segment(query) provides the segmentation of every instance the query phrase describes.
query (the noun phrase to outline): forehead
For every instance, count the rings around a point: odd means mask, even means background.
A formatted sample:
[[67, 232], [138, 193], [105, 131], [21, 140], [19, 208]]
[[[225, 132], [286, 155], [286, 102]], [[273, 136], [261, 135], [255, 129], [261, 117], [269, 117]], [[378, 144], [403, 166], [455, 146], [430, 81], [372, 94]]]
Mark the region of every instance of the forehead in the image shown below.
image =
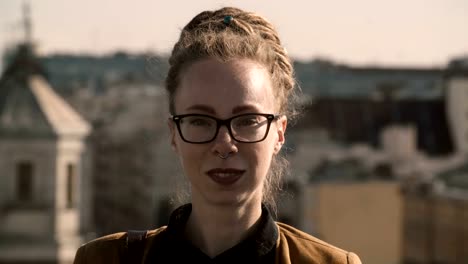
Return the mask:
[[194, 105], [202, 105], [213, 109], [216, 114], [223, 114], [243, 106], [248, 105], [253, 107], [252, 111], [261, 112], [272, 112], [276, 110], [275, 103], [276, 101], [273, 95], [273, 90], [270, 76], [264, 67], [260, 64], [251, 60], [243, 59], [237, 59], [226, 62], [222, 62], [214, 59], [203, 59], [191, 65], [181, 73], [180, 83], [175, 95], [175, 108], [177, 114], [186, 113]]

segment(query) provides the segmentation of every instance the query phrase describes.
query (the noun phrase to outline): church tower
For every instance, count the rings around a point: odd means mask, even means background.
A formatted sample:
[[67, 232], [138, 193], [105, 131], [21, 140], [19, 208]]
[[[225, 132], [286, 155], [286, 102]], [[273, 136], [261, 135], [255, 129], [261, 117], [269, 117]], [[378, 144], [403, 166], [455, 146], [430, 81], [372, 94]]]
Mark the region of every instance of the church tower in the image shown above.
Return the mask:
[[80, 235], [84, 230], [89, 230], [89, 205], [85, 198], [89, 196], [89, 165], [87, 164], [86, 139], [91, 130], [89, 124], [76, 112], [50, 87], [44, 70], [35, 56], [31, 39], [31, 25], [28, 11], [25, 7], [25, 42], [17, 47], [16, 52], [0, 78], [0, 263], [72, 263], [75, 251], [83, 241]]

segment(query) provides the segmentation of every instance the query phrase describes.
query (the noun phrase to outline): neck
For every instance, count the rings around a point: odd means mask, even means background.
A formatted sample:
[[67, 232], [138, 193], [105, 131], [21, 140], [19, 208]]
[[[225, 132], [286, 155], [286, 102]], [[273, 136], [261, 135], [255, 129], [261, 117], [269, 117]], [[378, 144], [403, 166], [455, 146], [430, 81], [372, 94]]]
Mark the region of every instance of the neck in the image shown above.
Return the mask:
[[197, 203], [194, 201], [192, 205], [192, 211], [188, 221], [186, 233], [193, 244], [199, 248], [203, 252], [212, 258], [237, 244], [244, 239], [255, 224], [260, 219], [261, 213], [261, 201], [239, 206], [233, 205], [208, 205], [205, 203]]

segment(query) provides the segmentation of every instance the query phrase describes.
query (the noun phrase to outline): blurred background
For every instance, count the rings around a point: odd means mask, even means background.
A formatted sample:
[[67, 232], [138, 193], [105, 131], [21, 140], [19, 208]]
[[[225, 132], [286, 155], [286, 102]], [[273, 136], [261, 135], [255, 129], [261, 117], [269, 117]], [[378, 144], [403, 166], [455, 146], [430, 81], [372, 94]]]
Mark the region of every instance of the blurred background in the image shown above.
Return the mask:
[[131, 229], [150, 229], [167, 224], [169, 213], [178, 205], [177, 190], [184, 189], [184, 177], [169, 143], [166, 125], [168, 115], [163, 81], [168, 68], [167, 57], [183, 26], [199, 12], [231, 5], [259, 13], [276, 25], [283, 42], [294, 62], [298, 84], [303, 91], [302, 103], [305, 112], [297, 124], [288, 129], [285, 152], [291, 164], [291, 173], [285, 180], [285, 194], [280, 198], [278, 219], [335, 245], [357, 253], [364, 263], [393, 264], [468, 263], [468, 33], [468, 2], [463, 0], [325, 1], [117, 1], [1, 0], [0, 5], [0, 229], [0, 263], [70, 263], [78, 246], [98, 236]]

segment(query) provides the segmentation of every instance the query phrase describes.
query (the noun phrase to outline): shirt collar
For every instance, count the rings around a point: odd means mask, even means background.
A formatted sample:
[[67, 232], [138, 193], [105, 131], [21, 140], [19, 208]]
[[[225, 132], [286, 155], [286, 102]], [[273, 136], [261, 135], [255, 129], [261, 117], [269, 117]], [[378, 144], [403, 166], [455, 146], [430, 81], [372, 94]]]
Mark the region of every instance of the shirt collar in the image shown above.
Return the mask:
[[[265, 255], [273, 249], [276, 244], [278, 233], [277, 227], [267, 207], [262, 204], [262, 213], [260, 219], [255, 228], [245, 239], [238, 244], [222, 253], [220, 255], [229, 255], [242, 252], [244, 254], [259, 257]], [[192, 210], [192, 204], [185, 204], [175, 210], [171, 215], [167, 229], [169, 239], [181, 242], [188, 242], [185, 236], [185, 227]]]

